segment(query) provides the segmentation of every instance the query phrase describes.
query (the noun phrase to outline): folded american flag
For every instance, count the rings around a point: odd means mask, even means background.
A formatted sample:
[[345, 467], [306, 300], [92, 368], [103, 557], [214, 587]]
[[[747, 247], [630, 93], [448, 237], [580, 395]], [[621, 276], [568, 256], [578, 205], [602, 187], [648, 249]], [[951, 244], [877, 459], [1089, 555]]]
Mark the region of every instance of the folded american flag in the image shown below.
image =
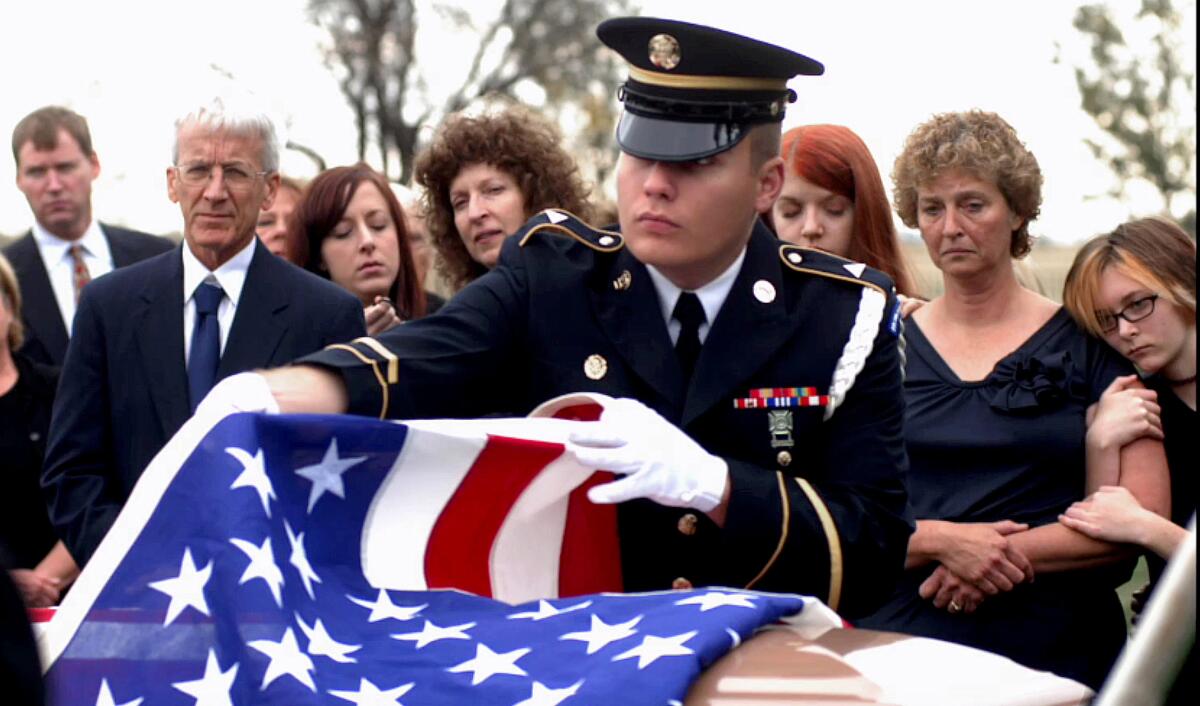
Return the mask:
[[[53, 703], [107, 706], [150, 704], [590, 704], [679, 703], [700, 671], [761, 626], [799, 613], [807, 603], [802, 597], [722, 589], [619, 595], [619, 575], [613, 508], [589, 504], [582, 492], [600, 476], [573, 463], [561, 444], [574, 420], [546, 419], [389, 423], [350, 417], [238, 415], [190, 421], [148, 468], [115, 526], [40, 639]], [[805, 619], [838, 626], [837, 617], [813, 601]], [[586, 405], [564, 411], [566, 417], [595, 418]]]

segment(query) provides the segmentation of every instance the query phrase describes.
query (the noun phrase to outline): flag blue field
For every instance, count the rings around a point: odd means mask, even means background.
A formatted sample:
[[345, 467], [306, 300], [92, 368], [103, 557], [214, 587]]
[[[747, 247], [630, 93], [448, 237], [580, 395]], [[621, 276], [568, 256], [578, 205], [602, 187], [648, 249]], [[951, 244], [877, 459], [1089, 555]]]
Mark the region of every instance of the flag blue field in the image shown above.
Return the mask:
[[[315, 417], [236, 414], [219, 420], [192, 419], [151, 464], [115, 526], [40, 639], [52, 704], [97, 706], [259, 704], [665, 704], [681, 702], [700, 671], [766, 624], [796, 615], [837, 626], [837, 617], [814, 601], [795, 596], [718, 589], [637, 594], [575, 592], [613, 580], [615, 530], [610, 518], [578, 503], [592, 470], [568, 467], [560, 442], [572, 420], [513, 420], [398, 424], [345, 416]], [[445, 548], [466, 540], [462, 554]], [[601, 535], [572, 540], [580, 531]]]

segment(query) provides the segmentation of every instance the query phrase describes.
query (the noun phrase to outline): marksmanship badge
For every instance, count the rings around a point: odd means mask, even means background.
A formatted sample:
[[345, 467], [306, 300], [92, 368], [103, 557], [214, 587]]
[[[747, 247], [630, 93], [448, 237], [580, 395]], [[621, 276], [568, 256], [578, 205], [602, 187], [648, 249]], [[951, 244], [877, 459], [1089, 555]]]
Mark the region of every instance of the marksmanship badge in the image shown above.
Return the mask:
[[792, 435], [793, 427], [793, 414], [790, 409], [768, 410], [768, 424], [771, 437], [771, 446], [774, 448], [795, 446]]

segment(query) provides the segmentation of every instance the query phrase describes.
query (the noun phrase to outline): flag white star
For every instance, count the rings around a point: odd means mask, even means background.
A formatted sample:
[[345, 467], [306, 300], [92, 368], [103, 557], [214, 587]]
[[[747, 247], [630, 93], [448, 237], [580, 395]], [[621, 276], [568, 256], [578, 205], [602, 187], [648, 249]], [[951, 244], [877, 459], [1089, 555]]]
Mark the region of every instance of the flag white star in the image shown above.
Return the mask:
[[756, 596], [739, 593], [725, 593], [717, 591], [711, 591], [706, 593], [692, 596], [676, 601], [675, 605], [700, 605], [700, 612], [705, 612], [712, 609], [725, 606], [755, 608], [752, 602]]
[[258, 495], [267, 517], [271, 516], [269, 501], [276, 498], [271, 482], [266, 473], [264, 452], [260, 449], [252, 456], [245, 450], [235, 447], [226, 447], [225, 452], [232, 456], [242, 465], [243, 469], [229, 488], [236, 489], [246, 487], [252, 488]]
[[358, 706], [404, 706], [397, 701], [414, 687], [414, 683], [405, 684], [386, 691], [381, 690], [368, 680], [360, 677], [360, 684], [357, 692], [341, 690], [330, 690], [328, 693], [341, 699], [352, 702]]
[[297, 569], [305, 589], [311, 599], [315, 598], [312, 586], [312, 582], [321, 583], [320, 579], [313, 569], [308, 559], [303, 542], [305, 533], [294, 534], [289, 524], [285, 518], [284, 525], [290, 547], [289, 563]]
[[570, 686], [559, 689], [552, 689], [535, 680], [532, 684], [532, 692], [529, 698], [518, 703], [513, 706], [557, 706], [565, 699], [575, 695], [584, 682], [581, 680]]
[[530, 648], [521, 648], [505, 653], [496, 653], [480, 642], [476, 647], [476, 656], [467, 661], [447, 669], [448, 672], [455, 673], [472, 672], [472, 686], [477, 685], [497, 674], [505, 674], [519, 676], [527, 676], [526, 672], [514, 663], [530, 652]]
[[349, 663], [356, 662], [355, 658], [347, 656], [360, 649], [362, 645], [354, 645], [336, 642], [330, 635], [319, 618], [315, 622], [313, 626], [308, 626], [297, 612], [295, 617], [302, 631], [309, 640], [307, 650], [308, 654], [315, 656], [324, 656], [340, 663]]
[[280, 641], [261, 640], [249, 641], [248, 645], [267, 656], [269, 660], [260, 690], [265, 690], [274, 680], [282, 676], [291, 676], [315, 693], [316, 689], [310, 672], [315, 671], [315, 667], [311, 659], [301, 651], [292, 628], [288, 627]]
[[[96, 706], [117, 706], [106, 679], [102, 679], [96, 702]], [[142, 702], [144, 698], [138, 698], [120, 705], [119, 706], [139, 706]]]
[[201, 678], [197, 680], [173, 683], [174, 688], [196, 699], [194, 706], [233, 706], [230, 690], [238, 672], [238, 666], [236, 662], [226, 671], [221, 670], [214, 650], [210, 648], [208, 654], [204, 674]]
[[345, 495], [342, 474], [350, 468], [366, 459], [366, 457], [347, 458], [343, 459], [338, 458], [337, 440], [334, 438], [320, 463], [296, 469], [295, 473], [309, 480], [313, 483], [310, 493], [307, 511], [311, 513], [318, 499], [326, 492], [344, 499]]
[[575, 640], [587, 642], [587, 655], [594, 654], [611, 643], [634, 635], [637, 631], [633, 629], [641, 620], [643, 616], [638, 616], [626, 622], [610, 625], [594, 614], [591, 617], [591, 628], [586, 631], [568, 633], [561, 636], [559, 640]]
[[239, 586], [255, 579], [262, 579], [267, 585], [277, 606], [282, 607], [281, 590], [284, 580], [282, 573], [275, 562], [272, 550], [270, 537], [266, 537], [262, 545], [257, 546], [250, 542], [239, 538], [231, 538], [230, 542], [244, 553], [250, 560], [239, 581]]
[[420, 649], [429, 644], [444, 639], [471, 639], [465, 631], [475, 627], [476, 623], [473, 622], [451, 627], [440, 627], [426, 620], [421, 631], [416, 633], [392, 634], [392, 638], [398, 640], [408, 640], [415, 641], [415, 648]]
[[551, 617], [589, 607], [593, 603], [590, 600], [571, 606], [560, 609], [554, 606], [545, 600], [540, 600], [537, 611], [528, 611], [509, 615], [507, 619], [531, 619], [535, 621], [539, 621]]
[[180, 572], [176, 577], [152, 582], [148, 586], [171, 597], [163, 625], [170, 625], [186, 607], [192, 607], [206, 616], [210, 615], [208, 606], [203, 591], [212, 571], [212, 560], [200, 571], [196, 568], [189, 548], [185, 548], [180, 567]]
[[378, 596], [375, 602], [347, 595], [348, 599], [356, 604], [370, 609], [371, 613], [368, 618], [368, 622], [376, 622], [387, 619], [393, 619], [401, 621], [408, 621], [417, 616], [429, 604], [423, 604], [416, 606], [398, 606], [393, 604], [386, 590], [380, 588]]
[[694, 654], [693, 650], [682, 645], [699, 633], [694, 630], [686, 633], [669, 637], [646, 635], [641, 644], [613, 658], [613, 662], [638, 657], [638, 670], [644, 668], [661, 657]]

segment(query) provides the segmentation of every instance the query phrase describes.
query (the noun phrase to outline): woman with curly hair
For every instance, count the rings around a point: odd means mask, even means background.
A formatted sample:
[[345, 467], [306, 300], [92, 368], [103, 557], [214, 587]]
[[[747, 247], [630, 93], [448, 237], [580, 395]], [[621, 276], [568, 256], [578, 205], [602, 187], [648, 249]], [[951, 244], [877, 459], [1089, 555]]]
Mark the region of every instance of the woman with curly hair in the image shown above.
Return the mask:
[[[1096, 483], [1102, 465], [1085, 442], [1087, 410], [1117, 378], [1132, 371], [1127, 361], [1078, 327], [1063, 307], [1019, 284], [1013, 262], [1030, 251], [1029, 223], [1040, 213], [1042, 177], [1038, 162], [1008, 123], [992, 112], [937, 114], [910, 134], [893, 170], [895, 208], [906, 225], [919, 229], [930, 257], [943, 275], [944, 293], [914, 312], [906, 328], [905, 437], [909, 460], [909, 497], [917, 528], [909, 542], [905, 573], [887, 604], [859, 625], [944, 639], [1002, 654], [1030, 667], [1054, 672], [1098, 688], [1124, 642], [1127, 627], [1114, 588], [1127, 579], [1133, 564], [1129, 550], [1085, 535], [1058, 522], [1058, 517]], [[1159, 441], [1143, 437], [1124, 446], [1116, 457], [1118, 482], [1155, 513], [1167, 511], [1166, 465]]]
[[504, 238], [518, 230], [529, 217], [546, 208], [563, 209], [587, 221], [591, 215], [585, 187], [573, 158], [563, 150], [557, 128], [526, 109], [511, 107], [499, 112], [474, 117], [459, 113], [449, 116], [438, 130], [431, 145], [416, 159], [415, 181], [424, 187], [425, 214], [439, 259], [438, 267], [454, 292], [496, 265]]
[[366, 164], [351, 165], [322, 171], [305, 189], [289, 224], [289, 240], [306, 244], [305, 268], [334, 282], [358, 297], [363, 304], [368, 333], [373, 336], [404, 321], [421, 317], [427, 313], [427, 300], [415, 268], [406, 233], [405, 216], [397, 198], [383, 176]]
[[799, 245], [816, 248], [867, 265], [890, 276], [902, 296], [911, 297], [917, 294], [903, 258], [883, 183], [874, 159], [862, 139], [846, 126], [822, 124], [794, 128], [783, 134], [781, 154], [785, 161], [785, 180], [783, 189], [772, 210], [773, 221], [778, 238]]

